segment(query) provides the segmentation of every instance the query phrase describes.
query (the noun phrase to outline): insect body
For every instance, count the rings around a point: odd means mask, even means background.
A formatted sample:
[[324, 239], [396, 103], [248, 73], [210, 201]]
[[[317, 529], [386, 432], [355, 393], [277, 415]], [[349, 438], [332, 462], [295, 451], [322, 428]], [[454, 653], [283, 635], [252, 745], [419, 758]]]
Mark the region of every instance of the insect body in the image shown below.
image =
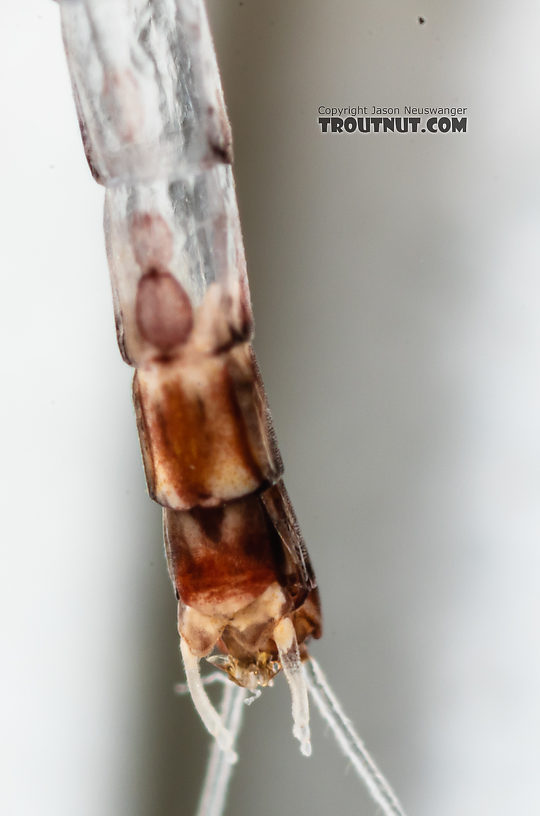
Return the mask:
[[163, 508], [167, 562], [178, 600], [178, 626], [189, 689], [202, 720], [226, 751], [231, 747], [230, 737], [206, 695], [199, 673], [199, 659], [207, 657], [239, 685], [252, 689], [269, 683], [282, 668], [291, 688], [295, 733], [305, 754], [310, 752], [307, 694], [301, 663], [307, 638], [321, 635], [319, 599], [315, 579], [296, 519], [281, 478], [283, 469], [251, 341], [253, 325], [231, 163], [231, 140], [217, 68], [202, 0], [60, 0], [64, 38], [84, 144], [93, 176], [105, 186], [105, 229], [119, 345], [125, 361], [135, 367], [134, 400], [149, 493]]

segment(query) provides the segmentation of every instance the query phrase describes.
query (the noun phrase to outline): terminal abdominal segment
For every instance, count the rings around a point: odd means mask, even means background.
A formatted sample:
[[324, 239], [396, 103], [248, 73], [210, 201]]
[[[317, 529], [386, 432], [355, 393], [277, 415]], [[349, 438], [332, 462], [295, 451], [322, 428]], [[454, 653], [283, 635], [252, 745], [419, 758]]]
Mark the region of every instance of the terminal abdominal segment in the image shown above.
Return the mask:
[[105, 186], [105, 229], [119, 346], [124, 360], [135, 368], [134, 401], [145, 470], [151, 497], [163, 507], [165, 543], [169, 570], [178, 601], [178, 626], [189, 691], [204, 723], [225, 751], [231, 750], [231, 738], [207, 696], [199, 672], [200, 658], [207, 658], [238, 684], [251, 689], [269, 684], [282, 668], [290, 686], [295, 734], [305, 755], [310, 753], [307, 693], [301, 661], [307, 657], [306, 641], [321, 634], [319, 595], [307, 551], [282, 479], [283, 470], [265, 393], [252, 346], [253, 323], [231, 163], [231, 137], [203, 0], [60, 0], [64, 40], [85, 150], [94, 178]]

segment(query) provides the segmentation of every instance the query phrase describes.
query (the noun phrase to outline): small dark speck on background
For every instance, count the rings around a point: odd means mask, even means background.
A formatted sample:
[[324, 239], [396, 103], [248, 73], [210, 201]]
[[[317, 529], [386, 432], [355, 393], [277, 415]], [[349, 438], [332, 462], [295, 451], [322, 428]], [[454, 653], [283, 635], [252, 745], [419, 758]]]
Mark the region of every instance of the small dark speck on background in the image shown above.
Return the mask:
[[418, 18], [418, 22], [421, 26], [422, 25], [425, 23], [425, 18], [421, 16], [419, 16]]

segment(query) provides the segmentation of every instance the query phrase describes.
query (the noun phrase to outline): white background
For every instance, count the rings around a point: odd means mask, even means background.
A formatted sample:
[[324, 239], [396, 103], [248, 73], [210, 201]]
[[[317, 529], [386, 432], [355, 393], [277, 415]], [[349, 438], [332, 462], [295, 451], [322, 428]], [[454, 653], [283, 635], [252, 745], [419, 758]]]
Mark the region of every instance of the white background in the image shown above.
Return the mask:
[[[540, 709], [539, 589], [540, 545], [540, 254], [538, 3], [320, 0], [214, 0], [210, 7], [235, 140], [236, 172], [257, 325], [256, 343], [287, 469], [287, 481], [320, 579], [326, 634], [313, 650], [411, 816], [502, 816], [539, 813]], [[80, 144], [54, 2], [29, 0], [4, 4], [0, 34], [1, 277], [2, 583], [0, 618], [2, 627], [0, 809], [11, 816], [170, 816], [194, 812], [208, 742], [189, 701], [173, 697], [172, 686], [182, 675], [177, 649], [174, 600], [162, 554], [159, 509], [147, 500], [130, 398], [130, 372], [117, 353], [101, 226], [102, 192], [89, 176]], [[314, 756], [306, 761], [291, 737], [288, 692], [281, 681], [247, 713], [229, 814], [373, 814], [375, 810], [314, 716]], [[321, 136], [315, 120], [318, 105], [461, 105], [469, 107], [469, 134]]]

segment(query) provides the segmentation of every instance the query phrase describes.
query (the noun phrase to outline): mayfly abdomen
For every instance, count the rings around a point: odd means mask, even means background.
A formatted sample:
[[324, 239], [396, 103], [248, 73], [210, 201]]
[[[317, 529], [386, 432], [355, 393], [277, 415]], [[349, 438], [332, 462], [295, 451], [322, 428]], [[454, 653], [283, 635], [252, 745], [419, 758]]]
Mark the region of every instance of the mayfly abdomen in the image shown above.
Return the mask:
[[238, 684], [250, 688], [268, 684], [282, 668], [291, 688], [294, 730], [305, 755], [310, 752], [306, 683], [300, 661], [307, 656], [305, 640], [321, 635], [319, 600], [313, 570], [281, 477], [283, 470], [262, 382], [252, 346], [253, 323], [231, 161], [231, 139], [215, 57], [202, 0], [60, 0], [64, 39], [86, 154], [94, 177], [105, 186], [105, 229], [119, 346], [125, 361], [136, 368], [133, 397], [150, 496], [164, 507], [165, 540], [170, 573], [178, 598], [178, 623], [188, 684], [201, 719], [226, 751], [232, 741], [207, 697], [199, 675], [199, 658], [207, 656]]

